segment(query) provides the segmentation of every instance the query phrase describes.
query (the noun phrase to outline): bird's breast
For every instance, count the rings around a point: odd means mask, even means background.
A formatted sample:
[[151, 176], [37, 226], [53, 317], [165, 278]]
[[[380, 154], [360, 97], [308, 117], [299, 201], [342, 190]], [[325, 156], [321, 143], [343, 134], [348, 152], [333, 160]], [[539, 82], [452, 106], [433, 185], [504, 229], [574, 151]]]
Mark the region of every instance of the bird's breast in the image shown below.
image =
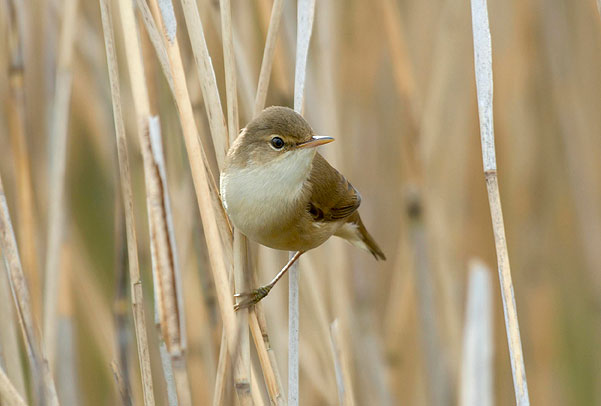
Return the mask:
[[301, 231], [302, 223], [305, 219], [305, 207], [309, 197], [305, 185], [311, 166], [312, 159], [303, 167], [303, 156], [298, 157], [293, 155], [270, 164], [258, 167], [230, 168], [222, 173], [220, 181], [221, 193], [225, 208], [233, 224], [252, 240], [273, 248], [288, 249], [299, 237], [295, 235]]

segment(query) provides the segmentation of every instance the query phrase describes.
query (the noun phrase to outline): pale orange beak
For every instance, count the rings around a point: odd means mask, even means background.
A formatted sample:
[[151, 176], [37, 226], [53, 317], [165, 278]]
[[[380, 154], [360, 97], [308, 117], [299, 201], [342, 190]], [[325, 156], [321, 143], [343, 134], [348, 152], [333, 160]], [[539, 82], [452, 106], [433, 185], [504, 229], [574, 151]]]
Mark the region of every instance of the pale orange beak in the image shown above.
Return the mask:
[[297, 149], [306, 148], [311, 148], [326, 144], [334, 141], [334, 138], [326, 136], [311, 136], [313, 137], [309, 140], [298, 144], [296, 146]]

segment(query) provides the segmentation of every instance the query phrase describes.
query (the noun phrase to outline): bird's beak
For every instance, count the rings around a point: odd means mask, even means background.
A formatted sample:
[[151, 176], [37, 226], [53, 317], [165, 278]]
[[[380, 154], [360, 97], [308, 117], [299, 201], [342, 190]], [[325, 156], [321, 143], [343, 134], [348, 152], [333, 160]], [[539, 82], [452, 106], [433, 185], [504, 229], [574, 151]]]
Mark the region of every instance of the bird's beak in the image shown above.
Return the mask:
[[307, 148], [311, 148], [326, 144], [331, 142], [334, 141], [334, 138], [327, 136], [311, 136], [313, 137], [309, 140], [298, 144], [296, 146], [297, 149]]

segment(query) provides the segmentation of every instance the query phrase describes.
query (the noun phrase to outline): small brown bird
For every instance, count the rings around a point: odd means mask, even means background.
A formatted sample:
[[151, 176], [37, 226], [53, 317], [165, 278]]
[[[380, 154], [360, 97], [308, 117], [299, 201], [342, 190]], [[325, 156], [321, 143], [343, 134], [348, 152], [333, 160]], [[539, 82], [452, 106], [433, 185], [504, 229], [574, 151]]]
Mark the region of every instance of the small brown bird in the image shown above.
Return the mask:
[[385, 255], [363, 225], [358, 210], [361, 200], [359, 192], [318, 153], [316, 147], [334, 141], [331, 137], [317, 136], [304, 118], [293, 110], [285, 107], [268, 107], [244, 128], [229, 150], [220, 179], [221, 198], [232, 223], [251, 240], [275, 249], [297, 252], [269, 284], [249, 292], [235, 295], [243, 300], [235, 306], [236, 310], [253, 305], [266, 296], [274, 285], [303, 253], [320, 245], [334, 234], [369, 252], [377, 259], [385, 260]]

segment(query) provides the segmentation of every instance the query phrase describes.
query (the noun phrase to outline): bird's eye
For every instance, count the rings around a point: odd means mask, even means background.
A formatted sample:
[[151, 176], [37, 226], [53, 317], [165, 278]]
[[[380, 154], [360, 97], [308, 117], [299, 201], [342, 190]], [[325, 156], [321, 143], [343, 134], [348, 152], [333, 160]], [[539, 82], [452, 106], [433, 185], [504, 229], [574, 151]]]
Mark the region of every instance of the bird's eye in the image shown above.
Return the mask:
[[278, 150], [283, 148], [285, 144], [283, 140], [279, 137], [275, 137], [271, 139], [271, 144], [274, 148]]

